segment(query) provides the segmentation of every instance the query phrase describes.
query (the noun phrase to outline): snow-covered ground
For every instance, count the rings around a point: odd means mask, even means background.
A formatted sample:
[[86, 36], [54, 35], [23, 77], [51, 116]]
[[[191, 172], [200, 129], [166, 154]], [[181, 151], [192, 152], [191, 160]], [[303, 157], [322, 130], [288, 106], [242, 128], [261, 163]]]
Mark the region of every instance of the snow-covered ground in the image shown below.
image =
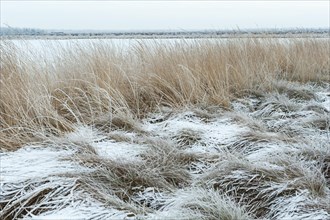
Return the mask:
[[[228, 216], [232, 219], [260, 218], [267, 219], [330, 219], [330, 130], [330, 95], [329, 86], [296, 85], [286, 85], [284, 92], [233, 100], [231, 112], [216, 106], [206, 108], [188, 107], [178, 110], [163, 108], [138, 122], [141, 127], [140, 131], [119, 130], [106, 132], [87, 126], [77, 126], [76, 131], [60, 138], [55, 138], [44, 143], [26, 146], [14, 152], [0, 152], [1, 161], [0, 187], [0, 219], [167, 219], [218, 219], [222, 216]], [[123, 183], [112, 182], [107, 185], [102, 178], [95, 176], [100, 170], [109, 172], [109, 176]], [[171, 179], [171, 172], [180, 175], [175, 179]], [[141, 186], [135, 185], [136, 178], [141, 182]], [[122, 184], [124, 194], [118, 190]], [[133, 181], [127, 184], [128, 179]]]

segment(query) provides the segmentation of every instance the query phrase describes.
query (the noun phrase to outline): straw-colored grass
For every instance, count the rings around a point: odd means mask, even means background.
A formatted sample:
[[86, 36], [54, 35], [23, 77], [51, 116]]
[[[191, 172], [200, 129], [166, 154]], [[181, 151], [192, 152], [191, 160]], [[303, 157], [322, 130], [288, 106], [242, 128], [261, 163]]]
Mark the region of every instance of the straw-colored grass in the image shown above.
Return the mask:
[[[130, 218], [149, 219], [328, 219], [330, 215], [329, 197], [330, 170], [329, 119], [329, 57], [330, 41], [326, 39], [254, 39], [214, 40], [188, 41], [140, 41], [129, 47], [121, 48], [106, 42], [54, 47], [51, 56], [15, 45], [9, 41], [1, 41], [0, 118], [0, 150], [1, 156], [0, 219], [27, 218], [37, 218], [49, 215], [75, 217], [79, 214], [88, 219]], [[90, 212], [83, 210], [85, 206], [90, 208]]]
[[[28, 142], [40, 140], [72, 130], [74, 124], [101, 125], [109, 125], [105, 128], [135, 129], [134, 120], [143, 116], [161, 105], [176, 107], [191, 105], [207, 106], [212, 105], [228, 106], [231, 99], [253, 92], [261, 92], [279, 89], [282, 93], [284, 87], [274, 86], [274, 81], [281, 80], [308, 82], [329, 82], [330, 64], [329, 52], [330, 41], [326, 39], [252, 39], [219, 40], [177, 41], [164, 43], [152, 42], [146, 43], [142, 41], [124, 50], [106, 42], [87, 44], [73, 44], [69, 47], [54, 49], [54, 59], [48, 59], [44, 56], [39, 57], [35, 54], [23, 51], [23, 47], [16, 47], [11, 41], [1, 41], [0, 120], [0, 142], [1, 150], [13, 150]], [[293, 96], [305, 96], [309, 94], [298, 93], [291, 89]]]

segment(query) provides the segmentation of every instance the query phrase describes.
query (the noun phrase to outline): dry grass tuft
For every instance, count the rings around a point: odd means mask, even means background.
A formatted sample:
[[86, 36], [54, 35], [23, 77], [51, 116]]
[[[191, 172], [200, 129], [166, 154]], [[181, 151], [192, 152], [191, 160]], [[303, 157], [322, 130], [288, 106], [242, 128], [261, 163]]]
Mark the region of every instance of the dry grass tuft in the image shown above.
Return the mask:
[[151, 139], [146, 139], [149, 146], [146, 152], [142, 156], [147, 164], [154, 169], [167, 181], [176, 186], [182, 186], [186, 185], [191, 181], [191, 177], [188, 171], [189, 166], [193, 162], [198, 161], [202, 156], [191, 153], [185, 152], [176, 148], [175, 144], [168, 141], [163, 140]]
[[296, 99], [307, 100], [311, 100], [316, 98], [315, 94], [311, 91], [307, 89], [300, 86], [299, 84], [295, 83], [296, 84], [286, 82], [284, 81], [275, 81], [273, 84], [278, 93], [282, 94], [286, 94], [290, 99]]
[[238, 151], [244, 154], [248, 154], [261, 148], [263, 148], [269, 143], [280, 143], [284, 144], [289, 143], [294, 143], [298, 141], [296, 140], [298, 139], [289, 137], [286, 134], [280, 133], [262, 132], [256, 131], [248, 131], [239, 136], [235, 141], [227, 145], [226, 148], [230, 150], [231, 151]]
[[326, 114], [317, 114], [315, 117], [309, 118], [302, 121], [303, 126], [308, 127], [315, 127], [315, 128], [329, 132], [330, 130], [330, 116]]
[[117, 142], [125, 142], [132, 143], [136, 140], [134, 138], [121, 131], [113, 131], [107, 134], [108, 138]]
[[[303, 190], [308, 190], [312, 196], [324, 198], [327, 194], [326, 180], [322, 173], [322, 169], [319, 165], [311, 164], [291, 155], [285, 154], [281, 154], [274, 152], [274, 155], [269, 155], [269, 161], [254, 163], [246, 159], [235, 156], [228, 156], [227, 160], [222, 160], [202, 178], [200, 182], [202, 185], [205, 184], [211, 188], [215, 189], [227, 194], [246, 205], [253, 214], [258, 217], [262, 217], [267, 216], [271, 206], [275, 204], [278, 199], [290, 197]], [[269, 163], [266, 167], [264, 163]]]
[[313, 111], [320, 114], [328, 114], [329, 112], [325, 107], [318, 104], [310, 104], [308, 105], [301, 110], [312, 111]]
[[186, 166], [192, 161], [196, 161], [197, 156], [179, 151], [169, 145], [166, 141], [150, 140], [146, 140], [150, 148], [141, 156], [142, 160], [136, 161], [119, 161], [105, 158], [100, 156], [94, 151], [85, 150], [78, 151], [74, 158], [78, 162], [82, 165], [91, 168], [91, 172], [86, 173], [70, 174], [79, 179], [79, 183], [90, 193], [97, 199], [102, 202], [121, 209], [123, 208], [136, 214], [142, 214], [148, 210], [147, 204], [142, 204], [136, 200], [132, 201], [133, 197], [147, 189], [152, 188], [166, 192], [171, 192], [175, 190], [175, 187], [181, 187], [188, 184], [191, 178]]
[[258, 131], [263, 132], [267, 132], [267, 128], [263, 121], [258, 118], [254, 118], [250, 115], [246, 114], [242, 112], [227, 112], [226, 115], [227, 116], [231, 118], [235, 121], [243, 124], [256, 132]]
[[252, 219], [248, 212], [246, 212], [245, 208], [239, 204], [233, 201], [230, 197], [223, 195], [218, 191], [214, 190], [210, 190], [194, 187], [196, 188], [190, 188], [177, 191], [177, 198], [176, 198], [169, 202], [169, 204], [162, 209], [164, 213], [160, 213], [161, 218], [168, 219], [177, 218], [190, 219], [194, 219], [227, 220]]
[[173, 139], [176, 140], [176, 141], [180, 148], [185, 148], [190, 146], [201, 140], [202, 131], [197, 131], [190, 129], [182, 129], [175, 135], [174, 135]]
[[276, 115], [277, 114], [287, 113], [294, 112], [298, 111], [300, 107], [297, 103], [295, 103], [289, 99], [285, 96], [281, 95], [274, 95], [276, 96], [269, 97], [269, 99], [268, 100], [261, 103], [260, 102], [260, 106], [257, 107], [256, 112], [254, 112], [254, 116], [259, 118], [264, 117], [264, 118]]

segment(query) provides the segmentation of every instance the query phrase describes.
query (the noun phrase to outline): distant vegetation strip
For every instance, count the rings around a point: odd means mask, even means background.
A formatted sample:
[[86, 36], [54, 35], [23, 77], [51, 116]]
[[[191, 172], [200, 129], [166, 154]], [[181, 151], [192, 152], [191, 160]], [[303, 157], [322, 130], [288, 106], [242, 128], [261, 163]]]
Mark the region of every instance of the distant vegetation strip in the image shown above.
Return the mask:
[[256, 36], [261, 37], [298, 37], [296, 36], [305, 37], [329, 37], [330, 35], [329, 29], [323, 28], [312, 28], [308, 29], [304, 28], [290, 29], [261, 29], [215, 30], [197, 30], [191, 31], [185, 30], [167, 31], [169, 30], [141, 31], [111, 31], [99, 30], [101, 31], [93, 30], [49, 30], [29, 28], [23, 28], [1, 27], [0, 34], [1, 38], [18, 38], [22, 37], [39, 38], [115, 38], [137, 38], [135, 37], [144, 38], [176, 38], [180, 37], [191, 38], [200, 38], [217, 37], [219, 38], [236, 37]]

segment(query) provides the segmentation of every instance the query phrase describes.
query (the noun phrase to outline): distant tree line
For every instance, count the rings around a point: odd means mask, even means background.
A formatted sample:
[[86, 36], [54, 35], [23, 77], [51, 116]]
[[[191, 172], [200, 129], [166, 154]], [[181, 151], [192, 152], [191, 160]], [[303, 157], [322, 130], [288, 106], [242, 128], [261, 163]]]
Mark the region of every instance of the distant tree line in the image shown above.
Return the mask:
[[30, 35], [34, 36], [35, 35], [43, 35], [47, 34], [47, 31], [41, 29], [29, 28], [23, 28], [5, 27], [1, 27], [0, 30], [0, 35]]
[[22, 35], [29, 36], [80, 36], [84, 37], [93, 36], [113, 36], [117, 37], [124, 36], [122, 37], [129, 36], [174, 36], [205, 36], [210, 35], [223, 36], [227, 35], [254, 34], [270, 34], [274, 35], [297, 34], [330, 34], [329, 29], [323, 28], [306, 28], [284, 29], [253, 29], [231, 30], [212, 30], [190, 31], [183, 30], [181, 31], [87, 31], [81, 30], [77, 31], [71, 30], [47, 30], [32, 28], [30, 28], [0, 27], [0, 36], [18, 36]]

